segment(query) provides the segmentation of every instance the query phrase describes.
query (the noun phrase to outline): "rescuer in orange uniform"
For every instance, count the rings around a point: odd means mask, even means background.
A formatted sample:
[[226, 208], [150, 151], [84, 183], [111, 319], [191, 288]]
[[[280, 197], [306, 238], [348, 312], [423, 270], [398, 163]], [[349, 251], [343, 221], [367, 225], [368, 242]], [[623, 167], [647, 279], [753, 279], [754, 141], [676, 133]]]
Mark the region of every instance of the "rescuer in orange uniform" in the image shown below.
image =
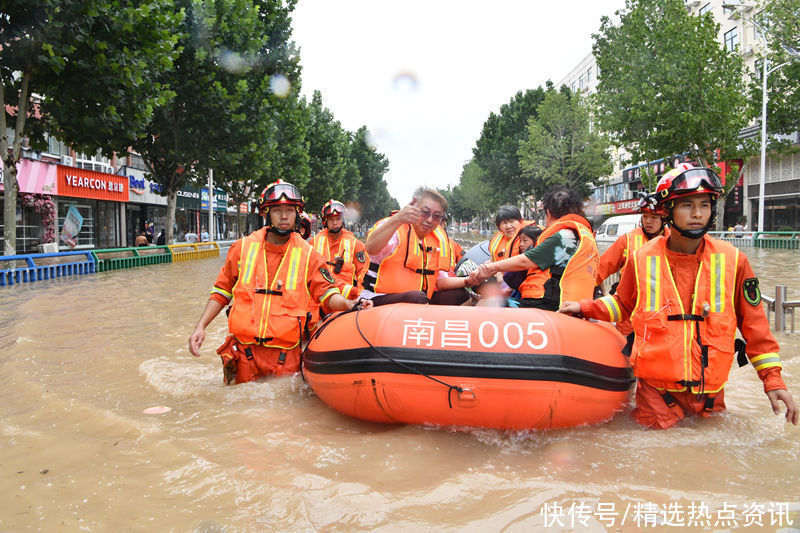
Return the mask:
[[375, 306], [401, 302], [461, 305], [468, 297], [465, 291], [458, 289], [437, 290], [437, 279], [448, 278], [448, 272], [453, 268], [452, 255], [453, 251], [446, 232], [440, 225], [446, 218], [447, 200], [435, 190], [423, 187], [415, 191], [412, 201], [396, 213], [377, 222], [369, 231], [366, 243], [366, 250], [370, 257], [369, 271], [364, 275], [362, 297], [371, 298]]
[[542, 202], [546, 215], [546, 226], [537, 240], [537, 245], [521, 254], [500, 261], [485, 263], [470, 275], [471, 282], [475, 283], [499, 272], [528, 271], [527, 279], [518, 287], [521, 294], [520, 307], [531, 307], [554, 311], [558, 309], [562, 301], [591, 297], [594, 289], [599, 255], [590, 224], [583, 215], [581, 198], [572, 190], [559, 186], [543, 196]]
[[[657, 202], [655, 196], [645, 194], [637, 203], [637, 209], [641, 216], [640, 225], [627, 233], [622, 235], [600, 256], [598, 272], [596, 283], [599, 287], [611, 275], [622, 270], [633, 254], [637, 250], [646, 242], [660, 235], [669, 236], [669, 230], [666, 226], [665, 217], [656, 211]], [[617, 329], [624, 335], [630, 334], [633, 330], [629, 320], [624, 320], [616, 323]], [[615, 294], [616, 287], [612, 286], [610, 293]]]
[[293, 373], [299, 371], [301, 350], [300, 343], [311, 302], [317, 302], [328, 312], [371, 306], [370, 302], [361, 303], [344, 298], [335, 286], [335, 281], [322, 258], [299, 234], [299, 217], [304, 205], [300, 192], [292, 184], [279, 180], [264, 189], [259, 200], [260, 214], [266, 218], [266, 226], [235, 242], [228, 251], [226, 261], [216, 280], [206, 307], [189, 339], [189, 351], [199, 357], [199, 349], [205, 337], [205, 329], [226, 305], [230, 304], [228, 320], [230, 334], [217, 352], [222, 358], [225, 384], [251, 381], [265, 375]]
[[[786, 419], [796, 425], [798, 421], [798, 409], [782, 378], [778, 344], [772, 335], [762, 307], [759, 287], [747, 257], [730, 244], [705, 235], [713, 224], [714, 204], [723, 189], [717, 176], [712, 170], [683, 163], [660, 178], [656, 191], [659, 209], [666, 215], [671, 231], [670, 236], [654, 238], [637, 250], [625, 268], [616, 293], [594, 301], [566, 302], [559, 311], [607, 321], [617, 321], [630, 316], [635, 336], [630, 362], [638, 379], [634, 417], [643, 426], [665, 429], [692, 415], [708, 416], [713, 412], [725, 410], [724, 387], [737, 351], [740, 366], [749, 362], [756, 368], [775, 414], [780, 413], [780, 401], [786, 405]], [[747, 344], [735, 339], [737, 326]]]
[[343, 296], [347, 298], [354, 298], [360, 293], [359, 280], [362, 280], [368, 268], [369, 260], [365, 246], [361, 241], [357, 240], [353, 233], [344, 228], [344, 220], [345, 206], [340, 202], [331, 200], [322, 207], [322, 218], [324, 229], [314, 236], [310, 242], [313, 248], [322, 255], [336, 279], [336, 284]]
[[512, 242], [517, 233], [518, 229], [523, 225], [524, 221], [522, 215], [517, 207], [510, 205], [502, 205], [498, 209], [495, 219], [496, 226], [498, 230], [491, 238], [488, 246], [492, 261], [499, 261], [514, 255], [512, 248]]

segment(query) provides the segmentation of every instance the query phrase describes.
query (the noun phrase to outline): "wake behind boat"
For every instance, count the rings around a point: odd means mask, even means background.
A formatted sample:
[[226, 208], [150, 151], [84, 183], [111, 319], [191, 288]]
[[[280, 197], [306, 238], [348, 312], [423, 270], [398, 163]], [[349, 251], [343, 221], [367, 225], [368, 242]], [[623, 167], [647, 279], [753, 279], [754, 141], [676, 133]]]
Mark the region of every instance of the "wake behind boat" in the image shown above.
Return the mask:
[[634, 379], [627, 359], [621, 352], [625, 339], [611, 326], [535, 309], [523, 309], [395, 304], [334, 316], [321, 325], [304, 353], [304, 376], [318, 396], [329, 406], [349, 416], [373, 422], [481, 427], [516, 430], [570, 427], [605, 422], [625, 406]]

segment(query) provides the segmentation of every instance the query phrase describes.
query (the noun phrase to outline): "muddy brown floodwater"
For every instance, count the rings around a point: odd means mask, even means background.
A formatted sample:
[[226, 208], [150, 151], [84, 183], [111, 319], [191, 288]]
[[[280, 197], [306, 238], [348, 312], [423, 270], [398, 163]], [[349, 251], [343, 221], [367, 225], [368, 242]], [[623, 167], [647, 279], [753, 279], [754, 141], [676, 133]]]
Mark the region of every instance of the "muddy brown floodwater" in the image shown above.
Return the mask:
[[[268, 531], [651, 531], [746, 530], [791, 531], [800, 529], [800, 430], [773, 414], [752, 366], [734, 369], [726, 392], [727, 413], [710, 419], [692, 419], [675, 429], [660, 432], [640, 429], [624, 411], [605, 425], [543, 432], [510, 432], [369, 424], [345, 417], [323, 405], [298, 376], [225, 387], [215, 350], [227, 328], [221, 316], [210, 326], [201, 359], [190, 356], [185, 345], [223, 258], [107, 272], [78, 279], [60, 279], [0, 288], [0, 521], [1, 531]], [[776, 282], [789, 285], [789, 299], [800, 299], [800, 252], [748, 250], [765, 295], [773, 295]], [[785, 379], [796, 398], [800, 396], [800, 334], [780, 333]], [[162, 414], [143, 414], [144, 409], [163, 405], [172, 409]]]

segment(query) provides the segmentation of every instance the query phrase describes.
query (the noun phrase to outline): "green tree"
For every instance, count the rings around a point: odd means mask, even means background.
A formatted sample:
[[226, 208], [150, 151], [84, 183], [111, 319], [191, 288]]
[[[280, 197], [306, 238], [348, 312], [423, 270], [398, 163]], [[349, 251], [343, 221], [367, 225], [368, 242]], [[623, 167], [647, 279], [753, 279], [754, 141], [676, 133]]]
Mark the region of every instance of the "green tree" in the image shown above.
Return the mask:
[[453, 189], [452, 200], [454, 207], [450, 209], [457, 213], [458, 218], [471, 220], [477, 217], [484, 218], [498, 206], [487, 200], [494, 196], [494, 186], [489, 180], [486, 171], [473, 159], [463, 166], [459, 184]]
[[[16, 221], [15, 216], [18, 188], [16, 164], [20, 161], [23, 138], [27, 137], [34, 148], [43, 148], [45, 131], [67, 142], [79, 151], [94, 152], [99, 148], [109, 155], [124, 150], [145, 128], [157, 107], [166, 103], [173, 95], [169, 87], [158, 81], [158, 71], [169, 68], [177, 54], [174, 30], [182, 16], [167, 0], [4, 0], [0, 6], [0, 95], [6, 112], [0, 113], [0, 152], [3, 160], [5, 197], [4, 216], [4, 254], [13, 255], [16, 250]], [[13, 123], [14, 139], [10, 147], [7, 129]], [[36, 101], [33, 94], [42, 95]]]
[[[536, 89], [518, 92], [508, 103], [501, 106], [499, 114], [491, 113], [483, 126], [481, 134], [473, 150], [474, 160], [478, 166], [486, 172], [486, 176], [492, 187], [492, 193], [489, 197], [490, 209], [493, 209], [502, 203], [514, 203], [528, 192], [524, 190], [525, 181], [520, 168], [518, 151], [520, 142], [528, 137], [527, 126], [530, 118], [536, 116], [536, 110], [545, 97], [545, 89], [540, 87]], [[552, 87], [552, 83], [548, 82], [547, 87]]]
[[361, 180], [355, 162], [352, 158], [349, 133], [343, 129], [330, 110], [323, 106], [321, 92], [315, 90], [308, 107], [309, 119], [306, 139], [308, 147], [311, 180], [303, 190], [310, 211], [319, 211], [323, 204], [332, 198], [341, 200], [355, 197]]
[[382, 218], [388, 216], [392, 209], [400, 208], [398, 202], [389, 194], [384, 177], [389, 168], [389, 162], [384, 154], [378, 152], [371, 144], [367, 127], [363, 126], [352, 135], [351, 146], [351, 156], [355, 162], [361, 181], [357, 194], [355, 198], [359, 206], [361, 222], [369, 225]]
[[554, 185], [565, 185], [587, 197], [589, 193], [589, 185], [612, 172], [613, 166], [608, 151], [610, 142], [601, 134], [592, 130], [590, 113], [579, 93], [573, 94], [566, 88], [560, 92], [550, 89], [537, 110], [537, 116], [529, 118], [528, 131], [529, 137], [521, 142], [519, 152], [521, 170], [528, 183], [524, 190], [532, 191], [538, 198]]
[[[607, 17], [602, 17], [600, 32], [594, 35], [593, 52], [601, 73], [595, 97], [598, 105], [597, 117], [601, 129], [609, 133], [614, 144], [623, 147], [632, 154], [632, 163], [646, 162], [683, 154], [701, 164], [714, 167], [717, 161], [747, 160], [755, 151], [755, 142], [741, 140], [738, 133], [748, 124], [749, 116], [742, 61], [738, 51], [729, 51], [718, 40], [719, 27], [710, 14], [690, 16], [682, 0], [627, 0], [625, 8], [617, 13], [621, 19], [616, 25]], [[717, 206], [721, 211], [726, 196], [738, 179], [727, 181], [726, 191]], [[651, 190], [655, 187], [651, 177], [645, 177], [645, 185]], [[722, 225], [722, 217], [718, 217], [718, 225]]]
[[251, 153], [272, 140], [263, 137], [266, 126], [260, 122], [280, 108], [272, 97], [265, 96], [268, 88], [277, 95], [286, 95], [291, 89], [278, 88], [284, 84], [291, 88], [299, 78], [299, 67], [291, 41], [290, 13], [295, 2], [275, 0], [174, 0], [187, 13], [179, 33], [180, 55], [171, 69], [162, 70], [159, 82], [175, 91], [175, 96], [170, 103], [157, 109], [146, 133], [133, 143], [134, 149], [141, 154], [154, 181], [161, 184], [168, 199], [166, 237], [170, 241], [173, 231], [177, 191], [187, 182], [205, 183], [208, 170], [218, 164], [225, 183], [234, 178], [224, 160], [229, 157], [237, 159], [241, 170], [247, 165], [264, 166], [260, 155]]
[[[788, 61], [788, 64], [768, 75], [768, 103], [767, 107], [768, 133], [791, 134], [800, 130], [800, 58], [795, 57], [789, 52], [800, 53], [800, 0], [768, 0], [757, 22], [767, 36], [768, 44], [768, 69]], [[762, 74], [760, 68], [751, 83], [751, 100], [753, 107], [752, 114], [760, 117], [762, 102]], [[772, 142], [772, 148], [787, 149], [788, 142]]]

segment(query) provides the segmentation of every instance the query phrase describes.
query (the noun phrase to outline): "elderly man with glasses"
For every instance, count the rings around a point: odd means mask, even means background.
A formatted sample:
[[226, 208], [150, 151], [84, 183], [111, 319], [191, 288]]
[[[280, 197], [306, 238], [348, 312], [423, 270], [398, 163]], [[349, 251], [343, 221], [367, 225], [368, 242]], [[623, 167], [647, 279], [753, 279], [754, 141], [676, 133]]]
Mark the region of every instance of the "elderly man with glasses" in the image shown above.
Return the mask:
[[369, 231], [366, 243], [366, 250], [370, 258], [369, 270], [364, 277], [361, 297], [371, 299], [375, 306], [401, 302], [424, 304], [428, 303], [458, 305], [467, 299], [467, 293], [460, 289], [437, 290], [437, 281], [448, 277], [448, 273], [454, 266], [454, 259], [448, 236], [442, 225], [446, 217], [447, 201], [437, 190], [424, 187], [416, 190], [410, 203], [391, 216], [377, 222]]

